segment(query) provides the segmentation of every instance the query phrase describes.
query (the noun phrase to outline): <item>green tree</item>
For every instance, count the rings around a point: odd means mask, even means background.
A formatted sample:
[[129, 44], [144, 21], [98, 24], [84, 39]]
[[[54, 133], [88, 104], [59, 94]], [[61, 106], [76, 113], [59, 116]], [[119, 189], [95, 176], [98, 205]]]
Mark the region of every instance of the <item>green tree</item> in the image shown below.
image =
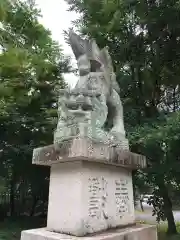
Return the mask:
[[53, 140], [53, 132], [56, 122], [56, 110], [57, 94], [55, 89], [62, 88], [66, 85], [61, 73], [69, 71], [68, 59], [66, 59], [57, 43], [51, 39], [51, 33], [38, 22], [39, 12], [32, 1], [13, 1], [3, 0], [3, 6], [4, 14], [0, 22], [0, 47], [1, 45], [0, 59], [0, 151], [1, 174], [7, 181], [11, 197], [11, 214], [15, 213], [14, 202], [14, 195], [17, 189], [26, 187], [26, 191], [30, 190], [34, 198], [38, 197], [37, 192], [48, 191], [48, 181], [49, 169], [37, 167], [31, 164], [32, 160], [32, 152], [35, 147], [51, 144]]

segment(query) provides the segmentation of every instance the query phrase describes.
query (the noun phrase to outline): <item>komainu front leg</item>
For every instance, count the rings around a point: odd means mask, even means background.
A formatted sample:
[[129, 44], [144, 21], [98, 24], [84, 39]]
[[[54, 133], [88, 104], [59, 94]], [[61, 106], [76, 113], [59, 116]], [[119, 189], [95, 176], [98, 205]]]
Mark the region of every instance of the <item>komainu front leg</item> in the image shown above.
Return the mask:
[[123, 108], [121, 100], [117, 92], [113, 89], [112, 93], [110, 97], [110, 104], [112, 105], [114, 113], [113, 111], [113, 127], [111, 131], [114, 132], [116, 132], [122, 135], [123, 136], [125, 136], [124, 122], [123, 113]]
[[127, 138], [126, 140], [124, 125], [123, 112], [123, 108], [122, 103], [118, 94], [115, 90], [113, 90], [110, 98], [109, 99], [109, 103], [111, 110], [112, 113], [110, 117], [114, 118], [113, 119], [113, 126], [110, 132], [110, 134], [112, 138], [113, 144], [114, 144], [124, 150], [129, 150], [129, 144]]

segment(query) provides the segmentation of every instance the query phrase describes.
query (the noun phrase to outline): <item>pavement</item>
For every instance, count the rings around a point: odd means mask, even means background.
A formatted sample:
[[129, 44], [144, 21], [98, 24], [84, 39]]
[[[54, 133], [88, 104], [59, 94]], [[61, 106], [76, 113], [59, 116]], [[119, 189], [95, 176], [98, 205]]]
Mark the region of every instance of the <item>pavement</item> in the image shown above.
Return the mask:
[[[144, 212], [142, 212], [140, 206], [137, 206], [136, 209], [136, 220], [139, 221], [145, 221], [151, 224], [155, 224], [156, 222], [156, 216], [152, 216], [152, 210], [153, 210], [152, 206], [148, 206], [150, 205], [144, 203], [143, 205], [144, 209]], [[177, 211], [173, 211], [174, 217], [176, 222], [180, 222], [180, 212], [178, 209]]]

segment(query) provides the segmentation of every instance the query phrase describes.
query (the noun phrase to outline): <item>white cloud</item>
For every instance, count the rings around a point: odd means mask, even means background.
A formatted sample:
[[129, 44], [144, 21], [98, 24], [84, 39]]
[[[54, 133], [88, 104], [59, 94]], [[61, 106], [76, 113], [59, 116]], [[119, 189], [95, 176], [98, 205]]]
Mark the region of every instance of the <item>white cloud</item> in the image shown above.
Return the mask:
[[[66, 30], [73, 25], [70, 23], [78, 17], [76, 13], [67, 11], [68, 10], [68, 6], [64, 0], [36, 0], [37, 5], [41, 10], [43, 16], [40, 20], [41, 23], [52, 32], [52, 35], [53, 39], [59, 42], [63, 49], [65, 54], [71, 56], [73, 60], [71, 64], [75, 65], [75, 61], [71, 48], [66, 43], [64, 39], [63, 30]], [[66, 81], [68, 82], [70, 86], [72, 86], [76, 83], [77, 79], [77, 77], [73, 74], [67, 74], [64, 76]]]

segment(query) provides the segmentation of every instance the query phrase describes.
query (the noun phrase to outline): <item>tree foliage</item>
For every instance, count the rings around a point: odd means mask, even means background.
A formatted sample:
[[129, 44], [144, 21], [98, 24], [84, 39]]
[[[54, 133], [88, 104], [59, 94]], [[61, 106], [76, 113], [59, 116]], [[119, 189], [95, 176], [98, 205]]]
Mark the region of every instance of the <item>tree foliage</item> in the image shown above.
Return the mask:
[[59, 46], [51, 37], [51, 33], [38, 22], [39, 12], [32, 1], [13, 1], [3, 0], [0, 4], [0, 12], [3, 12], [0, 21], [0, 44], [1, 48], [0, 57], [0, 149], [0, 174], [7, 180], [12, 199], [11, 203], [12, 213], [14, 210], [13, 196], [15, 193], [15, 189], [24, 188], [29, 189], [35, 197], [39, 191], [48, 191], [47, 182], [49, 171], [47, 168], [43, 169], [32, 165], [32, 152], [33, 148], [45, 145], [52, 143], [53, 131], [55, 127], [56, 119], [56, 107], [57, 97], [55, 89], [62, 88], [66, 85], [61, 73], [69, 71], [68, 59], [66, 59]]

